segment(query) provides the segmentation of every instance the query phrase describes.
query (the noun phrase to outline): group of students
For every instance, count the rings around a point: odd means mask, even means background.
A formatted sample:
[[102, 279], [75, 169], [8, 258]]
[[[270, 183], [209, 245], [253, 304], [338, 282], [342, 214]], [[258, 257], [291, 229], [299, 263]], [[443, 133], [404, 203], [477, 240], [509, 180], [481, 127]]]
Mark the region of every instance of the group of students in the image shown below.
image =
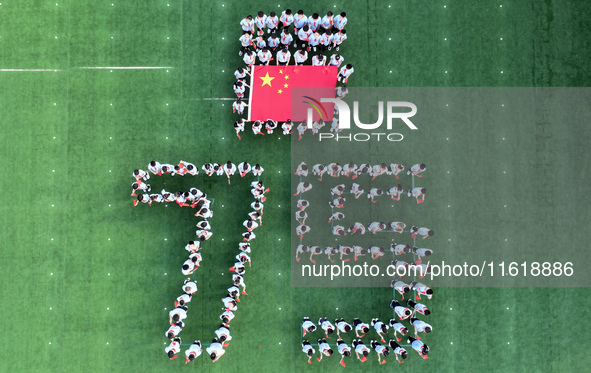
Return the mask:
[[[294, 16], [291, 9], [285, 9], [279, 18], [274, 11], [267, 16], [263, 11], [259, 11], [256, 17], [249, 15], [241, 20], [242, 34], [239, 40], [241, 47], [239, 53], [248, 69], [258, 62], [263, 65], [268, 65], [275, 59], [276, 65], [289, 65], [292, 60], [292, 55], [289, 49], [292, 45], [298, 50], [294, 52], [293, 59], [294, 65], [303, 65], [308, 59], [308, 52], [327, 51], [334, 49], [339, 52], [340, 45], [347, 39], [347, 32], [345, 27], [348, 22], [345, 11], [335, 16], [330, 10], [324, 17], [320, 17], [318, 13], [314, 13], [308, 18], [302, 10], [298, 10]], [[312, 66], [321, 66], [330, 65], [339, 67], [343, 61], [343, 57], [337, 54], [331, 56], [330, 61], [322, 54], [313, 55]], [[347, 79], [353, 72], [352, 64], [348, 64], [339, 71], [339, 78]], [[293, 23], [293, 35], [289, 29]], [[265, 32], [270, 36], [265, 40]], [[276, 50], [275, 57], [272, 55]]]
[[[222, 300], [224, 312], [220, 315], [221, 325], [215, 332], [216, 336], [206, 350], [212, 361], [216, 361], [225, 354], [225, 349], [232, 338], [229, 323], [235, 317], [234, 313], [237, 309], [237, 304], [240, 300], [240, 295], [247, 295], [244, 279], [246, 262], [251, 267], [251, 259], [249, 255], [251, 251], [250, 243], [255, 237], [253, 230], [262, 224], [262, 219], [264, 207], [262, 201], [264, 194], [270, 190], [265, 188], [261, 181], [253, 181], [251, 193], [255, 196], [255, 200], [251, 204], [252, 210], [248, 215], [248, 219], [243, 222], [246, 232], [242, 234], [244, 240], [237, 245], [240, 251], [236, 256], [236, 261], [229, 270], [233, 272], [232, 279], [232, 286], [227, 289], [228, 293]], [[164, 334], [171, 340], [171, 344], [164, 349], [171, 360], [176, 358], [181, 349], [181, 341], [179, 334], [184, 326], [183, 320], [187, 317], [187, 305], [197, 290], [197, 282], [187, 278], [183, 286], [183, 294], [176, 299], [174, 309], [169, 312], [170, 329]], [[183, 263], [182, 271], [184, 275], [191, 275], [199, 266], [201, 261], [200, 246], [200, 241], [190, 241], [185, 248], [189, 253], [189, 259]], [[197, 340], [185, 351], [187, 364], [202, 354], [201, 342]], [[209, 224], [206, 219], [196, 225], [204, 230], [210, 230]]]
[[[390, 165], [383, 163], [377, 165], [373, 165], [369, 163], [365, 163], [358, 166], [353, 162], [341, 166], [338, 162], [334, 162], [327, 165], [321, 164], [315, 164], [312, 168], [313, 175], [318, 177], [321, 182], [324, 174], [326, 174], [332, 177], [337, 177], [341, 176], [350, 177], [354, 180], [358, 177], [364, 174], [371, 176], [373, 180], [382, 175], [392, 175], [399, 179], [398, 174], [404, 171], [404, 164], [391, 163]], [[418, 163], [413, 165], [406, 173], [408, 175], [423, 177], [422, 173], [426, 170], [426, 165], [422, 163]], [[296, 169], [295, 175], [304, 177], [308, 177], [309, 169], [305, 162], [301, 162]]]
[[[385, 359], [390, 353], [390, 348], [399, 363], [403, 363], [409, 354], [405, 348], [396, 342], [401, 342], [402, 337], [406, 337], [406, 342], [422, 357], [426, 359], [430, 348], [421, 341], [420, 333], [430, 333], [433, 329], [431, 325], [417, 318], [417, 313], [427, 317], [431, 311], [423, 304], [408, 300], [405, 308], [398, 301], [392, 300], [391, 305], [397, 317], [391, 318], [387, 324], [376, 318], [372, 319], [369, 324], [362, 322], [359, 318], [354, 318], [352, 325], [346, 322], [343, 318], [335, 320], [333, 325], [328, 318], [320, 318], [316, 326], [308, 317], [303, 318], [301, 329], [303, 337], [318, 330], [318, 326], [324, 331], [324, 336], [316, 341], [319, 355], [316, 359], [320, 363], [324, 356], [331, 356], [335, 353], [327, 341], [336, 332], [337, 336], [336, 347], [338, 353], [341, 357], [340, 364], [345, 366], [344, 358], [351, 357], [353, 350], [356, 356], [361, 362], [365, 362], [372, 350], [376, 353], [380, 365], [386, 363]], [[310, 364], [316, 351], [309, 339], [303, 339], [302, 344], [302, 350], [306, 355]], [[382, 343], [375, 339], [369, 340], [369, 348], [361, 339], [373, 329]], [[352, 348], [343, 340], [343, 336], [354, 331], [355, 337], [351, 343]], [[410, 325], [414, 328], [414, 337], [409, 335], [409, 329], [401, 322], [407, 319], [410, 321]], [[394, 338], [386, 342], [389, 329], [393, 329]]]
[[[293, 128], [295, 124], [289, 119], [281, 123], [269, 118], [263, 121], [259, 120], [253, 121], [251, 128], [255, 135], [265, 135], [264, 130], [267, 135], [273, 134], [277, 128], [281, 128], [283, 135], [287, 136], [293, 134]], [[247, 121], [243, 117], [234, 122], [233, 126], [237, 136], [241, 140], [240, 133], [244, 131]], [[245, 109], [248, 105], [243, 102], [240, 95], [239, 99], [233, 103], [233, 112], [242, 115]], [[321, 118], [312, 123], [311, 133], [315, 136], [326, 124]], [[298, 141], [301, 140], [303, 135], [309, 129], [306, 120], [298, 124], [296, 128], [298, 135]], [[338, 119], [334, 117], [329, 128], [331, 133], [338, 133], [342, 131], [339, 125]], [[336, 88], [337, 97], [342, 98], [348, 93], [346, 86]], [[243, 68], [239, 68], [235, 73], [236, 77], [242, 76], [246, 76], [247, 72]], [[337, 108], [335, 105], [335, 113]], [[238, 82], [235, 85], [235, 89]], [[247, 86], [246, 83], [242, 82]]]
[[353, 182], [350, 188], [347, 188], [345, 184], [339, 184], [330, 189], [331, 196], [337, 196], [337, 200], [329, 202], [330, 207], [335, 207], [341, 199], [340, 197], [348, 191], [349, 193], [354, 195], [355, 199], [357, 199], [365, 194], [373, 203], [377, 202], [376, 198], [385, 195], [383, 194], [390, 196], [392, 200], [399, 201], [401, 196], [405, 193], [409, 197], [414, 197], [419, 204], [425, 202], [426, 188], [422, 187], [417, 187], [409, 188], [406, 193], [405, 192], [401, 184], [398, 184], [385, 190], [380, 188], [371, 188], [366, 192], [364, 187], [357, 183]]
[[[151, 190], [151, 186], [145, 182], [151, 178], [149, 172], [139, 169], [133, 170], [133, 175], [136, 180], [132, 184], [132, 196], [137, 197], [134, 207], [140, 202], [147, 203], [151, 206], [151, 202], [176, 202], [182, 207], [187, 206], [196, 207], [200, 207], [200, 211], [195, 216], [200, 216], [209, 214], [209, 203], [204, 193], [194, 187], [188, 192], [181, 191], [173, 193], [163, 190], [158, 194], [148, 194]], [[218, 176], [227, 175], [229, 185], [231, 176], [238, 172], [242, 178], [251, 171], [254, 176], [260, 176], [264, 170], [258, 163], [252, 166], [247, 162], [241, 162], [237, 166], [230, 161], [223, 164], [211, 163], [207, 163], [202, 166], [203, 172], [208, 176], [216, 175]], [[199, 172], [198, 168], [192, 163], [181, 161], [178, 165], [162, 164], [156, 161], [151, 161], [147, 167], [150, 172], [155, 175], [169, 174], [173, 176], [177, 174], [183, 176], [187, 174], [193, 175], [197, 175]], [[137, 191], [144, 193], [137, 195]]]

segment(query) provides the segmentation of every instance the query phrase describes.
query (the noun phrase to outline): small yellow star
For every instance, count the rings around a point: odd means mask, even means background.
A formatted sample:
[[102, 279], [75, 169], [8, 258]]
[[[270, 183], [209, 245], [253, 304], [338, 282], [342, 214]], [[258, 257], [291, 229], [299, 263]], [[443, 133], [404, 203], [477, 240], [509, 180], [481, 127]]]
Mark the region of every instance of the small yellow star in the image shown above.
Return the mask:
[[284, 88], [288, 88], [288, 84], [286, 82], [284, 85]]
[[283, 74], [283, 70], [282, 69], [278, 71], [280, 72], [278, 73]]
[[270, 77], [268, 72], [267, 71], [266, 76], [262, 77], [259, 78], [262, 79], [263, 82], [261, 87], [267, 85], [269, 85], [271, 88], [271, 81], [276, 78], [274, 77]]
[[282, 89], [279, 89], [278, 92], [280, 94], [283, 92]]
[[287, 81], [289, 79], [289, 75], [285, 75], [284, 77]]

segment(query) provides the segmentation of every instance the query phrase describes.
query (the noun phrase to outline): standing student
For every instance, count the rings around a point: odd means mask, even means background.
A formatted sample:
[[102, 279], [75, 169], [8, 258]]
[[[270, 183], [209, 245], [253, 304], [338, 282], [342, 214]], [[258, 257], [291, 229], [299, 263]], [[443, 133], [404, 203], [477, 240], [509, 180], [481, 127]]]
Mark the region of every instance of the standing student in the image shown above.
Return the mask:
[[183, 293], [183, 294], [176, 298], [175, 304], [174, 302], [175, 307], [182, 306], [184, 306], [192, 300], [192, 296], [191, 294]]
[[340, 83], [341, 79], [343, 79], [343, 83], [347, 83], [348, 79], [350, 76], [354, 71], [352, 64], [346, 64], [348, 65], [342, 67], [339, 72], [338, 78], [337, 79]]
[[150, 177], [149, 173], [145, 171], [140, 169], [137, 169], [133, 171], [133, 175], [136, 180], [142, 179], [145, 181], [146, 181], [151, 178]]
[[364, 192], [364, 187], [356, 183], [353, 183], [351, 188], [350, 193], [354, 194], [355, 198], [356, 199], [358, 199]]
[[308, 363], [312, 364], [311, 363], [312, 356], [314, 355], [315, 351], [311, 344], [310, 344], [308, 340], [303, 340], [302, 345], [302, 350], [306, 355], [308, 358]]
[[400, 300], [404, 300], [404, 294], [408, 294], [410, 291], [410, 286], [404, 282], [399, 280], [393, 280], [391, 284], [391, 288], [392, 286], [402, 297], [403, 298]]
[[344, 262], [347, 262], [351, 260], [348, 258], [343, 259], [343, 256], [348, 256], [352, 251], [353, 250], [349, 247], [343, 245], [339, 245], [337, 248], [340, 254], [340, 260]]
[[245, 103], [239, 98], [232, 104], [234, 114], [235, 113], [239, 113], [237, 114], [242, 115], [244, 114], [244, 109], [249, 106]]
[[270, 61], [273, 59], [271, 51], [268, 48], [264, 47], [258, 51], [257, 55], [261, 64], [264, 65], [269, 65]]
[[253, 47], [254, 45], [255, 49], [260, 50], [266, 47], [266, 43], [263, 37], [264, 36], [258, 36], [253, 42]]
[[382, 195], [383, 193], [383, 191], [381, 189], [377, 188], [371, 188], [367, 195], [367, 198], [371, 199], [372, 203], [378, 202], [374, 200], [374, 198]]
[[421, 339], [418, 335], [419, 331], [421, 333], [430, 333], [432, 330], [432, 326], [429, 324], [423, 321], [413, 317], [411, 317], [410, 320], [411, 325], [413, 325], [415, 330], [415, 338], [417, 339]]
[[283, 135], [288, 135], [292, 134], [292, 129], [293, 125], [291, 120], [289, 119], [283, 123], [281, 127], [283, 132]]
[[326, 59], [324, 55], [320, 54], [319, 54], [312, 57], [312, 66], [322, 66], [324, 67], [326, 63]]
[[276, 49], [280, 42], [280, 40], [277, 36], [275, 32], [276, 31], [273, 31], [267, 40], [268, 48], [270, 48], [273, 52]]
[[350, 228], [349, 226], [348, 232], [352, 233], [350, 234], [355, 234], [360, 233], [358, 234], [364, 235], [366, 230], [365, 226], [361, 223], [359, 222], [355, 222]]
[[386, 343], [385, 342], [384, 338], [382, 334], [386, 334], [388, 330], [388, 326], [382, 322], [377, 318], [375, 318], [371, 320], [371, 326], [373, 326], [376, 332], [380, 337], [382, 342]]
[[242, 286], [242, 290], [241, 294], [246, 295], [248, 295], [245, 290], [245, 284], [243, 276], [238, 274], [233, 274], [233, 281], [235, 286]]
[[400, 340], [402, 339], [397, 337], [397, 333], [400, 333], [402, 337], [408, 334], [408, 329], [401, 323], [394, 318], [391, 318], [389, 322], [390, 327], [394, 330], [394, 334], [397, 341], [402, 341]]
[[327, 169], [328, 175], [332, 176], [333, 177], [339, 177], [341, 173], [342, 169], [342, 168], [338, 162], [334, 162], [336, 163], [331, 163], [327, 165]]
[[422, 295], [426, 295], [428, 299], [432, 299], [433, 293], [432, 289], [427, 286], [426, 285], [419, 282], [411, 282], [409, 285], [412, 289], [417, 291], [418, 295], [414, 298], [417, 300], [421, 300], [420, 296]]
[[321, 29], [323, 33], [332, 28], [334, 20], [333, 22], [333, 20], [334, 16], [332, 12], [329, 11], [322, 19], [320, 23], [320, 29]]
[[151, 191], [151, 187], [150, 185], [145, 183], [140, 180], [136, 180], [136, 182], [132, 183], [132, 188], [133, 190], [131, 196], [137, 197], [138, 196], [134, 193], [138, 190], [140, 190], [144, 192], [148, 192]]
[[182, 288], [185, 293], [190, 295], [194, 295], [198, 289], [197, 287], [197, 283], [189, 278], [187, 278], [184, 282], [183, 288]]
[[304, 13], [303, 10], [298, 10], [293, 20], [294, 28], [295, 33], [297, 34], [299, 30], [306, 26], [308, 21], [308, 19]]
[[277, 61], [276, 65], [289, 65], [291, 58], [291, 54], [287, 48], [282, 48], [277, 54]]
[[334, 332], [335, 328], [326, 317], [324, 318], [320, 318], [318, 322], [318, 325], [325, 331], [326, 337], [330, 339], [329, 335], [330, 335]]
[[225, 324], [221, 324], [221, 325], [215, 332], [216, 335], [218, 339], [223, 345], [223, 347], [225, 347], [229, 346], [229, 343], [226, 343], [232, 339], [229, 329], [229, 325]]
[[315, 176], [319, 176], [319, 181], [322, 181], [322, 177], [324, 173], [326, 173], [327, 170], [325, 165], [321, 164], [317, 164], [313, 166], [313, 173]]
[[398, 201], [400, 200], [400, 196], [403, 192], [403, 189], [400, 183], [397, 186], [389, 188], [386, 193], [387, 195], [391, 196], [392, 199], [396, 201]]
[[312, 184], [308, 182], [301, 182], [297, 185], [296, 192], [294, 195], [295, 196], [299, 195], [297, 194], [302, 194], [312, 189]]
[[149, 165], [147, 167], [149, 171], [160, 176], [162, 175], [161, 169], [162, 165], [159, 162], [155, 161], [151, 161]]
[[241, 67], [239, 67], [234, 73], [235, 76], [237, 80], [245, 81], [246, 79], [246, 75], [250, 75], [250, 73], [245, 69]]
[[328, 260], [334, 263], [334, 259], [332, 259], [332, 256], [336, 255], [338, 252], [338, 250], [333, 247], [326, 247], [324, 253], [328, 256]]
[[434, 231], [425, 227], [420, 227], [420, 228], [413, 225], [410, 230], [412, 234], [412, 238], [414, 239], [418, 235], [422, 236], [423, 239], [434, 235]]
[[256, 60], [256, 55], [252, 50], [248, 49], [244, 52], [243, 60], [247, 67], [247, 70], [251, 71], [250, 70], [251, 66], [255, 64]]
[[284, 28], [282, 33], [281, 36], [281, 44], [283, 49], [289, 48], [291, 43], [293, 42], [293, 38], [291, 34], [290, 33], [288, 28]]
[[247, 87], [250, 88], [247, 84], [241, 81], [237, 81], [236, 83], [235, 81], [233, 88], [238, 98], [243, 98], [245, 90]]
[[252, 167], [251, 166], [248, 162], [241, 162], [238, 166], [238, 170], [240, 173], [241, 177], [244, 177], [247, 173], [251, 171]]
[[243, 35], [247, 33], [255, 34], [254, 33], [254, 25], [253, 18], [250, 14], [243, 19], [241, 20], [240, 24], [242, 27], [243, 32], [242, 30]]
[[311, 48], [315, 53], [317, 50], [317, 48], [320, 43], [321, 39], [321, 35], [319, 31], [320, 30], [315, 30], [309, 37], [309, 45], [308, 49], [310, 49]]
[[[373, 222], [369, 224], [367, 228], [374, 234], [376, 234], [386, 229], [386, 224], [383, 222]], [[383, 252], [383, 248], [381, 251]]]
[[299, 209], [303, 211], [304, 210], [309, 206], [309, 201], [303, 199], [299, 199], [296, 204]]
[[278, 126], [277, 122], [271, 119], [267, 119], [265, 126], [266, 130], [267, 130], [267, 134], [272, 134], [273, 132], [277, 127]]
[[326, 30], [326, 32], [325, 33], [321, 35], [319, 42], [321, 47], [321, 51], [330, 50], [333, 43], [334, 37], [334, 36], [331, 31], [332, 30]]
[[166, 352], [170, 360], [172, 360], [178, 357], [177, 354], [180, 352], [181, 348], [181, 341], [180, 337], [177, 337], [172, 340], [170, 345], [165, 348], [165, 352]]
[[270, 12], [269, 17], [268, 15], [266, 23], [267, 27], [267, 31], [268, 33], [272, 33], [276, 31], [279, 23], [279, 19], [276, 14], [275, 12]]
[[324, 127], [325, 125], [324, 121], [321, 119], [318, 120], [313, 122], [312, 129], [312, 134], [315, 135], [320, 131], [320, 129]]
[[206, 349], [206, 351], [210, 356], [212, 362], [216, 362], [219, 358], [225, 354], [225, 351], [222, 345], [218, 341], [215, 337], [212, 341], [211, 345]]
[[306, 61], [308, 58], [308, 53], [304, 50], [297, 50], [294, 55], [294, 61], [296, 66], [299, 65], [303, 65]]
[[421, 341], [417, 339], [410, 337], [407, 338], [407, 343], [410, 343], [412, 348], [424, 359], [428, 358], [429, 347]]
[[334, 50], [339, 51], [339, 46], [341, 45], [343, 41], [347, 39], [346, 31], [344, 28], [337, 33], [334, 34], [332, 38], [332, 46], [336, 49]]
[[345, 188], [345, 184], [340, 184], [330, 189], [330, 191], [332, 196], [337, 195], [337, 196], [341, 196], [344, 192]]
[[341, 220], [346, 216], [342, 213], [340, 212], [336, 212], [332, 214], [328, 221], [328, 223], [331, 223], [331, 221], [336, 220]]
[[369, 251], [371, 254], [373, 260], [377, 259], [382, 256], [384, 256], [385, 252], [383, 248], [377, 246], [373, 246], [371, 247], [370, 247]]
[[[380, 365], [386, 363], [385, 357], [389, 356], [389, 351], [387, 347], [382, 345], [378, 342], [374, 340], [373, 339], [370, 343], [371, 346], [377, 354]], [[383, 362], [381, 359], [382, 355], [384, 358]]]
[[261, 121], [257, 120], [258, 121], [254, 121], [252, 125], [252, 130], [255, 135], [264, 135], [262, 132], [262, 125]]
[[301, 122], [297, 127], [298, 134], [299, 136], [298, 141], [302, 139], [302, 137], [305, 132], [307, 128], [307, 123], [305, 122]]
[[[330, 59], [329, 65], [332, 66], [340, 67], [341, 63], [345, 60], [344, 59], [341, 55], [337, 54], [333, 54]], [[339, 96], [338, 92], [337, 95], [338, 96]], [[341, 88], [340, 86], [339, 88]], [[342, 92], [341, 93], [342, 95]], [[347, 176], [348, 178], [348, 175]]]
[[426, 316], [430, 315], [430, 311], [425, 305], [421, 303], [417, 303], [411, 300], [407, 300], [407, 305], [408, 307], [413, 309], [413, 313], [412, 317], [414, 317], [416, 311], [417, 312]]
[[306, 220], [308, 216], [306, 212], [304, 211], [299, 210], [295, 212], [295, 216], [296, 222], [297, 220], [299, 224], [305, 224], [305, 220]]
[[352, 162], [349, 163], [344, 165], [342, 168], [341, 174], [346, 177], [349, 177], [351, 174], [355, 174], [356, 168], [357, 170], [357, 165]]
[[[406, 225], [405, 223], [396, 221], [390, 223], [390, 227], [394, 232], [402, 234]], [[408, 253], [409, 251], [405, 252]], [[399, 255], [401, 254], [396, 254]]]
[[187, 363], [194, 360], [195, 358], [199, 357], [202, 353], [202, 348], [201, 343], [199, 340], [195, 340], [193, 344], [185, 351], [186, 357], [186, 363]]
[[258, 163], [254, 165], [252, 169], [252, 172], [254, 176], [260, 176], [263, 172], [264, 170]]
[[333, 21], [334, 21], [333, 26], [333, 30], [335, 31], [339, 31], [343, 30], [347, 22], [346, 12], [342, 12], [338, 15], [334, 16]]
[[411, 175], [421, 177], [424, 176], [419, 174], [423, 172], [426, 170], [426, 165], [424, 164], [415, 164], [407, 171], [407, 175]]
[[182, 306], [178, 306], [169, 312], [169, 323], [172, 324], [180, 322], [178, 321], [183, 321], [187, 316], [187, 307]]
[[[356, 337], [359, 338], [363, 338], [365, 334], [369, 333], [369, 325], [365, 323], [364, 323], [359, 319], [354, 317], [353, 324], [355, 328]], [[361, 335], [358, 334], [361, 333]]]
[[318, 13], [313, 13], [308, 19], [308, 25], [311, 31], [314, 32], [317, 30], [320, 25], [321, 19]]
[[402, 164], [396, 164], [392, 163], [389, 167], [390, 174], [394, 175], [397, 178], [395, 179], [399, 179], [398, 174], [404, 170], [404, 165]]
[[423, 203], [425, 199], [426, 189], [427, 188], [418, 187], [416, 187], [409, 190], [407, 195], [409, 196], [407, 197], [415, 197], [417, 201], [417, 203]]
[[433, 251], [429, 249], [413, 247], [411, 250], [413, 254], [417, 255], [419, 258], [419, 260], [416, 261], [416, 264], [421, 264], [421, 260], [420, 258], [425, 257], [432, 255]]
[[254, 22], [257, 28], [257, 35], [261, 35], [260, 36], [264, 35], [264, 28], [266, 27], [267, 23], [267, 17], [263, 11], [259, 11], [257, 15], [254, 20]]
[[294, 22], [294, 17], [292, 13], [291, 9], [287, 9], [281, 13], [279, 28], [280, 29], [283, 27], [288, 30], [289, 30], [289, 26]]
[[138, 202], [147, 203], [151, 206], [151, 200], [152, 202], [150, 195], [146, 194], [140, 194], [142, 195], [137, 195], [137, 199], [134, 202], [134, 206], [137, 206]]
[[176, 338], [178, 334], [182, 331], [182, 327], [183, 323], [180, 321], [175, 324], [170, 323], [172, 324], [171, 325], [165, 334], [166, 337], [172, 341]]
[[[389, 344], [389, 345], [396, 357], [396, 359], [399, 363], [403, 363], [404, 361], [407, 357], [407, 351], [392, 339], [390, 339]], [[399, 357], [403, 360], [401, 361], [400, 359], [399, 361]]]
[[333, 350], [331, 349], [329, 344], [327, 343], [326, 339], [318, 339], [318, 347], [320, 356], [316, 359], [320, 362], [322, 360], [323, 356], [330, 356], [333, 354]]
[[316, 325], [313, 323], [311, 321], [309, 317], [304, 317], [302, 323], [303, 336], [305, 336], [307, 332], [308, 333], [313, 333], [316, 329]]
[[347, 323], [343, 318], [339, 319], [335, 319], [335, 323], [337, 332], [337, 335], [340, 339], [340, 332], [347, 333], [351, 331], [352, 329], [351, 325]]
[[302, 28], [297, 31], [296, 32], [296, 49], [299, 45], [307, 51], [310, 51], [310, 48], [308, 44], [310, 38], [313, 33], [310, 29], [308, 25], [304, 25]]
[[409, 309], [400, 305], [398, 301], [396, 300], [392, 300], [390, 306], [395, 312], [401, 321], [405, 320], [411, 316], [413, 312]]
[[239, 52], [239, 56], [242, 56], [245, 52], [249, 50], [249, 48], [253, 43], [252, 39], [252, 35], [248, 32], [246, 32], [238, 39], [241, 43], [241, 48]]
[[332, 231], [333, 235], [346, 236], [346, 233], [343, 226], [339, 225], [335, 225], [332, 229]]
[[340, 363], [344, 368], [345, 366], [344, 359], [345, 357], [349, 357], [351, 354], [351, 348], [339, 337], [337, 341], [337, 347], [338, 351], [341, 356], [341, 360]]
[[[368, 354], [369, 356], [370, 349], [360, 340], [353, 339], [352, 344], [355, 350], [357, 358], [362, 362], [365, 362], [367, 359]], [[362, 356], [361, 358], [359, 355], [360, 353]]]
[[220, 316], [219, 318], [221, 319], [224, 324], [228, 324], [235, 316], [233, 312], [225, 310]]
[[304, 234], [310, 232], [310, 227], [306, 225], [300, 225], [296, 227], [296, 232], [300, 237], [300, 239], [302, 239]]

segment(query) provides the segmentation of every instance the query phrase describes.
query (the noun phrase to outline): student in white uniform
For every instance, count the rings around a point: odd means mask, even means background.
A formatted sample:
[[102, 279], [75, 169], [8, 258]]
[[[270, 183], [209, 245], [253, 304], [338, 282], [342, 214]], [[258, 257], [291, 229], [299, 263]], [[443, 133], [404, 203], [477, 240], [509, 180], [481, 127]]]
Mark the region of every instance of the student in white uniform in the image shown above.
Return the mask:
[[206, 351], [210, 356], [212, 362], [216, 362], [219, 358], [225, 354], [225, 351], [222, 345], [218, 342], [217, 338], [214, 338], [211, 344], [206, 350]]
[[181, 348], [181, 338], [177, 337], [172, 341], [171, 341], [170, 345], [165, 348], [165, 352], [166, 352], [170, 360], [172, 360], [178, 357], [177, 354], [180, 352]]
[[185, 351], [186, 357], [186, 364], [189, 362], [194, 360], [202, 354], [202, 348], [201, 343], [199, 340], [195, 340], [193, 344]]

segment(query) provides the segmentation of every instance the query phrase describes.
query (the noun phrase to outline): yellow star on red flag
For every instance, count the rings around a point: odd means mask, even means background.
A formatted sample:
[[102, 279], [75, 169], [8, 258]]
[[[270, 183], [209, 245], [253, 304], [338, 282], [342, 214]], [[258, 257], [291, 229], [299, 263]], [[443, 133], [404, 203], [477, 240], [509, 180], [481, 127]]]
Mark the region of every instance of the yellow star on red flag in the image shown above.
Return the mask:
[[278, 92], [280, 94], [283, 92], [282, 89], [279, 89]]
[[287, 81], [289, 79], [289, 75], [285, 75], [284, 77]]
[[284, 88], [288, 88], [289, 87], [287, 83], [285, 83], [284, 86]]
[[260, 78], [263, 82], [261, 86], [262, 87], [266, 85], [272, 86], [271, 83], [272, 80], [276, 78], [274, 77], [270, 77], [268, 72], [267, 71], [266, 76], [260, 77]]

